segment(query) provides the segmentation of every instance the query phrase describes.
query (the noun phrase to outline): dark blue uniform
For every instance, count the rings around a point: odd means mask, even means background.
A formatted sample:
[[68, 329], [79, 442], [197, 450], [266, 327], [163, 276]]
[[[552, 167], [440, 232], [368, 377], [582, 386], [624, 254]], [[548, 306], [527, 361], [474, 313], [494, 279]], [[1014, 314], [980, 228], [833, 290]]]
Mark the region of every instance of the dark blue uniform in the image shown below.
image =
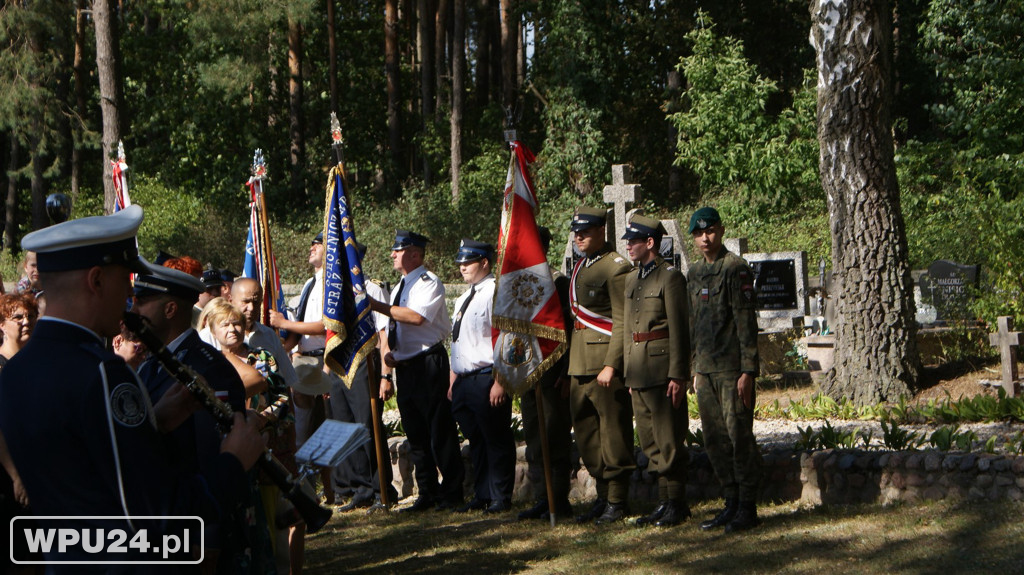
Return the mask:
[[[228, 504], [247, 489], [246, 475], [239, 461], [231, 454], [217, 454], [202, 477], [174, 470], [162, 437], [157, 430], [150, 401], [136, 377], [120, 358], [105, 349], [95, 333], [69, 322], [42, 317], [26, 347], [15, 356], [0, 373], [0, 425], [36, 515], [108, 516], [141, 515], [201, 515], [210, 520], [217, 519], [219, 504]], [[129, 525], [123, 520], [82, 520], [80, 526], [127, 529], [143, 527], [151, 529], [148, 539], [152, 542], [160, 524]], [[121, 566], [127, 571], [154, 566]], [[83, 566], [69, 567], [80, 572]], [[101, 559], [90, 554], [89, 560]]]

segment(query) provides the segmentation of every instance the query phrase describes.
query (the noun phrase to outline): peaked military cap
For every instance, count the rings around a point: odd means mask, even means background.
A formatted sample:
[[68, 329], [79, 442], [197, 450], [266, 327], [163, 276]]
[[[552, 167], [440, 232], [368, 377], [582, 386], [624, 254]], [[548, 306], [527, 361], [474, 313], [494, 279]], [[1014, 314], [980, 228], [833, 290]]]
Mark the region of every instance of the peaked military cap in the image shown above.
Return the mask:
[[634, 239], [663, 237], [667, 233], [664, 227], [659, 220], [651, 218], [638, 214], [634, 214], [629, 223], [622, 238], [627, 240]]
[[704, 230], [722, 222], [717, 209], [710, 207], [703, 207], [695, 211], [691, 217], [689, 225], [689, 233], [693, 233], [698, 230]]
[[178, 257], [163, 250], [159, 250], [157, 256], [152, 263], [152, 265], [157, 266], [161, 266], [167, 261]]
[[202, 273], [201, 280], [202, 283], [207, 290], [212, 288], [225, 286], [224, 281], [220, 270], [216, 269], [207, 269]]
[[136, 298], [148, 295], [164, 294], [177, 297], [194, 303], [198, 300], [199, 294], [206, 289], [202, 281], [184, 272], [174, 269], [161, 266], [152, 266], [148, 273], [138, 276], [134, 283], [134, 287]]
[[460, 264], [475, 261], [486, 257], [489, 261], [493, 261], [493, 254], [494, 250], [493, 245], [466, 238], [462, 240], [454, 262]]
[[577, 211], [574, 216], [569, 229], [574, 232], [581, 231], [594, 227], [606, 225], [606, 218], [607, 214], [606, 210], [581, 206]]
[[394, 244], [392, 247], [392, 251], [400, 251], [412, 246], [424, 248], [430, 240], [422, 235], [406, 230], [397, 229]]
[[88, 217], [67, 221], [29, 233], [21, 240], [22, 249], [36, 253], [38, 269], [42, 272], [57, 272], [91, 268], [95, 266], [121, 264], [138, 273], [148, 272], [150, 268], [139, 256], [136, 238], [137, 231], [143, 220], [143, 209], [136, 204], [111, 215]]

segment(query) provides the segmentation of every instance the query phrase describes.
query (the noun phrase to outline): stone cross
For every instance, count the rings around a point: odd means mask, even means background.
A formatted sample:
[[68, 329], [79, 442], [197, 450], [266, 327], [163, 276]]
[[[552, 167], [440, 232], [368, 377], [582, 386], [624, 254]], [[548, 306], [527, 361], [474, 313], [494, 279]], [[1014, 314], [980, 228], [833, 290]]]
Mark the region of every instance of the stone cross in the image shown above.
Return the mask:
[[989, 334], [990, 345], [1000, 348], [1002, 371], [1002, 385], [1008, 396], [1012, 397], [1016, 395], [1016, 381], [1018, 376], [1016, 347], [1021, 345], [1024, 340], [1021, 332], [1012, 331], [1014, 326], [1012, 316], [999, 316], [998, 321], [998, 332]]
[[641, 202], [641, 185], [630, 183], [631, 177], [631, 166], [626, 164], [612, 165], [612, 184], [603, 187], [603, 201], [614, 204], [614, 225], [610, 227], [613, 232], [616, 249], [620, 254], [626, 255], [626, 241], [619, 238], [625, 233], [627, 221], [627, 204], [635, 204]]

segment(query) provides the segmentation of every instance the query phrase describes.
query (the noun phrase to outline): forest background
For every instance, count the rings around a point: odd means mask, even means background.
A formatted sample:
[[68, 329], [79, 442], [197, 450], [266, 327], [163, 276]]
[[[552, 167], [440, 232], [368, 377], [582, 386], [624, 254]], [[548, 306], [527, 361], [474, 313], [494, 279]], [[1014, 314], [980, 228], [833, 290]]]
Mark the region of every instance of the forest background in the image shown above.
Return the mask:
[[[240, 271], [249, 212], [246, 182], [255, 148], [263, 148], [271, 171], [265, 188], [275, 251], [286, 284], [305, 279], [309, 239], [321, 225], [327, 171], [332, 163], [328, 115], [336, 110], [345, 136], [345, 160], [359, 238], [371, 248], [365, 267], [371, 276], [394, 280], [387, 256], [395, 228], [415, 229], [431, 237], [430, 264], [447, 281], [459, 277], [451, 259], [462, 236], [494, 241], [509, 156], [503, 137], [507, 110], [512, 110], [520, 139], [537, 153], [534, 179], [541, 202], [540, 223], [552, 228], [557, 246], [568, 238], [567, 221], [578, 204], [599, 205], [614, 163], [633, 164], [633, 180], [643, 186], [645, 212], [686, 223], [694, 207], [710, 203], [721, 210], [731, 237], [747, 237], [751, 251], [807, 250], [811, 263], [830, 256], [828, 210], [820, 182], [815, 117], [815, 53], [808, 39], [811, 21], [807, 0], [348, 0], [4, 0], [0, 15], [0, 189], [4, 195], [3, 277], [13, 281], [21, 236], [46, 224], [45, 195], [60, 191], [72, 197], [75, 218], [111, 210], [104, 134], [117, 133], [127, 152], [131, 198], [147, 210], [139, 246], [149, 259], [161, 250]], [[912, 268], [943, 258], [983, 266], [979, 316], [1011, 315], [1024, 322], [1024, 131], [1024, 0], [896, 0], [888, 4], [894, 21], [895, 155]]]

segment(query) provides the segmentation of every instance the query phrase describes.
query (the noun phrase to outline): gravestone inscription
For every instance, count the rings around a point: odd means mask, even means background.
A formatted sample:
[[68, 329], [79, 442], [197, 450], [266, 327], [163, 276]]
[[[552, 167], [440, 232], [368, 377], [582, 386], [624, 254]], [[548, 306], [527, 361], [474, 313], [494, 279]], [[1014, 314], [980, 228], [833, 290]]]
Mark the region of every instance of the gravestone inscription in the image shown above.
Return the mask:
[[962, 264], [947, 260], [937, 260], [930, 265], [926, 273], [919, 279], [922, 301], [935, 309], [935, 323], [951, 320], [967, 319], [970, 312], [969, 307], [973, 297], [972, 291], [977, 287], [980, 266]]
[[758, 321], [760, 329], [767, 330], [788, 329], [794, 327], [794, 319], [802, 322], [808, 311], [807, 280], [807, 254], [802, 252], [749, 253], [743, 256], [750, 265], [755, 277], [754, 286], [757, 297]]

